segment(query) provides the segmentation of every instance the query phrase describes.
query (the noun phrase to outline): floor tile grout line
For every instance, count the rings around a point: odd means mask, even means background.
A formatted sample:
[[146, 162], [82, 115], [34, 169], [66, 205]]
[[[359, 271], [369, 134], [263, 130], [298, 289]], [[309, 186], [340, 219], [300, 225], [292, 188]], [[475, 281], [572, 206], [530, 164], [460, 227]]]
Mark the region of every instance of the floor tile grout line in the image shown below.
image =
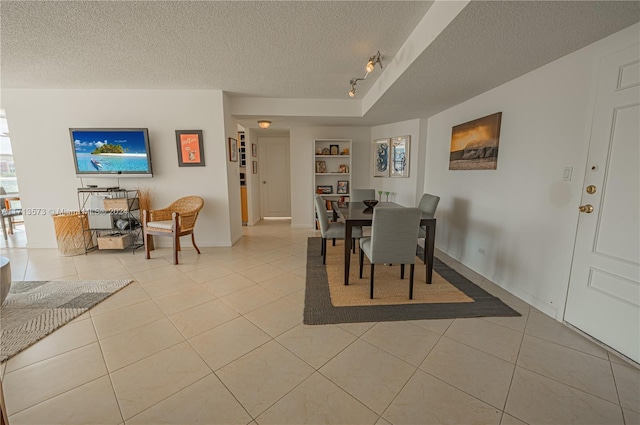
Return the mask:
[[[517, 365], [520, 354], [524, 340], [525, 332], [531, 316], [530, 315], [530, 311], [525, 322], [525, 326], [522, 332], [520, 343], [516, 357], [511, 377], [507, 391], [507, 395], [505, 399], [500, 420], [501, 423], [504, 416], [511, 392], [515, 375], [517, 369]], [[521, 420], [515, 416], [514, 417]]]
[[609, 358], [609, 365], [611, 372], [614, 384], [614, 387], [616, 391], [616, 395], [620, 409], [620, 412], [623, 419], [623, 423], [626, 425], [626, 419], [624, 414], [624, 410], [622, 406], [622, 400], [620, 399], [620, 395], [618, 387], [618, 383], [616, 377], [613, 367], [613, 364]]

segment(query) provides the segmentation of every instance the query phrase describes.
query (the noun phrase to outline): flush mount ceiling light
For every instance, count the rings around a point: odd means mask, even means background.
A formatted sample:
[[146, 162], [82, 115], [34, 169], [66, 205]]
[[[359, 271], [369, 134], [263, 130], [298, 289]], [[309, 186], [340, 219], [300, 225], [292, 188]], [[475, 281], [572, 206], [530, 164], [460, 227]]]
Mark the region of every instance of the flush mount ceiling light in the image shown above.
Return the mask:
[[266, 129], [270, 127], [272, 122], [267, 120], [261, 120], [257, 122], [260, 128]]
[[349, 97], [354, 97], [356, 92], [356, 87], [357, 81], [365, 80], [369, 74], [375, 69], [375, 65], [378, 64], [380, 65], [380, 68], [383, 68], [381, 61], [381, 55], [379, 51], [375, 55], [370, 57], [368, 62], [365, 67], [365, 71], [366, 71], [365, 75], [361, 78], [357, 78], [355, 77], [350, 80], [351, 89], [349, 92]]

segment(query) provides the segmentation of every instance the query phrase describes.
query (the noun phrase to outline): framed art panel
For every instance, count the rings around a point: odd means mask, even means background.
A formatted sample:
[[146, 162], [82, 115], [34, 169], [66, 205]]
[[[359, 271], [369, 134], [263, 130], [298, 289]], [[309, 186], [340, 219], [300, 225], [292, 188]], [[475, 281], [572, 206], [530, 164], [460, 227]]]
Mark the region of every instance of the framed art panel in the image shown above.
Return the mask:
[[403, 136], [391, 138], [390, 173], [390, 177], [409, 177], [410, 147], [410, 136]]
[[257, 145], [254, 143], [252, 143], [252, 157], [257, 157]]
[[337, 189], [336, 193], [339, 194], [348, 194], [349, 192], [349, 181], [338, 181], [337, 184]]
[[257, 172], [257, 161], [252, 161], [252, 164], [253, 174], [257, 174], [258, 170]]
[[501, 112], [500, 112], [457, 125], [452, 128], [450, 151], [450, 155], [449, 170], [496, 170], [497, 166], [498, 148], [499, 144], [501, 121]]
[[233, 162], [237, 162], [238, 160], [238, 146], [237, 139], [231, 138], [231, 137], [227, 140], [229, 140], [229, 161]]
[[373, 177], [389, 177], [389, 165], [390, 143], [390, 139], [379, 139], [373, 141], [372, 151], [373, 153]]
[[316, 189], [316, 192], [319, 194], [333, 194], [333, 186], [329, 185], [318, 185]]
[[203, 134], [202, 130], [175, 130], [176, 137], [179, 167], [196, 166], [205, 166], [203, 146]]

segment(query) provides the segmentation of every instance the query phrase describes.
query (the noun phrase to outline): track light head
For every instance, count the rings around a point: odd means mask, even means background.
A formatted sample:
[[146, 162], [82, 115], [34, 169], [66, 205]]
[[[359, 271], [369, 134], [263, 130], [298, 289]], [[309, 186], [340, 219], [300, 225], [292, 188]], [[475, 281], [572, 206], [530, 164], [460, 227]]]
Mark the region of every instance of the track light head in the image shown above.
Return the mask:
[[355, 85], [354, 85], [349, 92], [349, 96], [352, 97], [356, 96], [355, 95]]
[[381, 69], [383, 68], [381, 61], [381, 55], [379, 51], [374, 55], [375, 56], [370, 57], [368, 62], [365, 68], [367, 73], [368, 73], [372, 72], [375, 68], [375, 64], [379, 64]]

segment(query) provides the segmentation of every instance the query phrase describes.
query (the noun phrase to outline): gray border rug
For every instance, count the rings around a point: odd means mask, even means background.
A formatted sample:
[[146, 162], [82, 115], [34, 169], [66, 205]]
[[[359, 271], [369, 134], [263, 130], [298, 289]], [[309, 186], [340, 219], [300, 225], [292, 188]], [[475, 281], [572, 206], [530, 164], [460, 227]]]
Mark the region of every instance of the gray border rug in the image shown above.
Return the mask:
[[13, 282], [8, 295], [0, 309], [0, 323], [2, 330], [0, 336], [0, 364], [20, 352], [96, 305], [129, 284], [133, 280], [80, 280], [78, 281], [35, 281]]
[[327, 273], [320, 254], [321, 238], [311, 236], [308, 240], [304, 318], [303, 324], [311, 325], [366, 322], [396, 321], [430, 319], [441, 319], [483, 317], [516, 317], [521, 315], [496, 297], [485, 291], [452, 269], [436, 258], [434, 260], [434, 270], [455, 287], [474, 300], [474, 302], [458, 303], [431, 303], [373, 306], [335, 307], [331, 304]]

